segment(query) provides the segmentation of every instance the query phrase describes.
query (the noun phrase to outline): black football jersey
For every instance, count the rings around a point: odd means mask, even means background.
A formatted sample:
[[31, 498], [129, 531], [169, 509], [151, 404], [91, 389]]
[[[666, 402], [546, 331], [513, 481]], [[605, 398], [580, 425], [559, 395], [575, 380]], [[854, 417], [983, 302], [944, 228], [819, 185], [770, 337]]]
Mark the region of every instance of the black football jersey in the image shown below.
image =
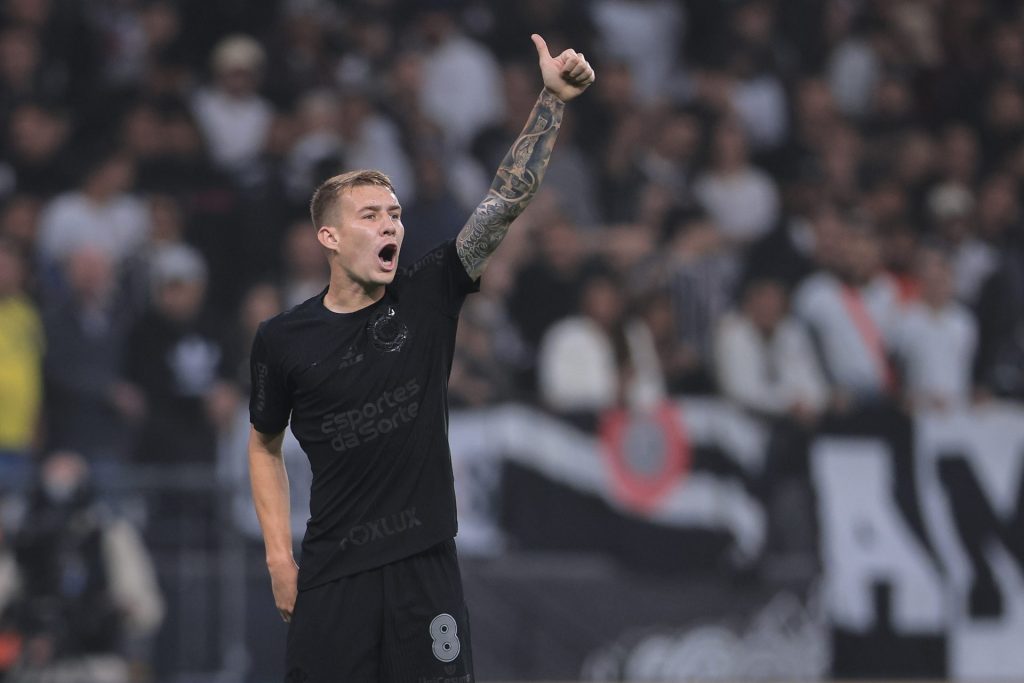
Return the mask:
[[250, 420], [257, 431], [276, 435], [289, 425], [308, 457], [312, 470], [310, 514], [302, 546], [298, 587], [303, 589], [407, 557], [457, 534], [454, 486], [448, 438], [447, 386], [453, 357], [458, 315], [466, 295], [478, 289], [480, 281], [469, 278], [451, 240], [430, 252], [409, 267], [400, 269], [380, 300], [359, 311], [339, 315], [322, 304], [326, 291], [262, 323], [255, 337], [251, 357]]

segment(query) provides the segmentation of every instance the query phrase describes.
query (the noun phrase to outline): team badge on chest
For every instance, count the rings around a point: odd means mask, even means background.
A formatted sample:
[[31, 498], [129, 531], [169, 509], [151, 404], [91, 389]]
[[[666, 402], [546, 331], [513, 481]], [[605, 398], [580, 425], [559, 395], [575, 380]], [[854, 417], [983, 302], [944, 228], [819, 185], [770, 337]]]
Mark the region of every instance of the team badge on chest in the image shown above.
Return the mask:
[[369, 337], [374, 348], [383, 352], [395, 352], [401, 349], [409, 336], [408, 327], [402, 322], [393, 306], [383, 307], [374, 314], [368, 324]]

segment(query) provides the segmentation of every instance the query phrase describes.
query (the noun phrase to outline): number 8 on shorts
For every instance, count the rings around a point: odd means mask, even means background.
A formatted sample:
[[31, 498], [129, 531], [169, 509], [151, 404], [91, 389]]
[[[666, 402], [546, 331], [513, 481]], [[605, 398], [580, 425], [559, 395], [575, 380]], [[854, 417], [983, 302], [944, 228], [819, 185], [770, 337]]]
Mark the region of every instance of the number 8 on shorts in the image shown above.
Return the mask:
[[432, 639], [432, 650], [435, 657], [442, 662], [447, 663], [457, 658], [461, 649], [461, 644], [457, 636], [457, 625], [455, 620], [450, 614], [441, 613], [432, 620], [429, 627], [429, 632]]

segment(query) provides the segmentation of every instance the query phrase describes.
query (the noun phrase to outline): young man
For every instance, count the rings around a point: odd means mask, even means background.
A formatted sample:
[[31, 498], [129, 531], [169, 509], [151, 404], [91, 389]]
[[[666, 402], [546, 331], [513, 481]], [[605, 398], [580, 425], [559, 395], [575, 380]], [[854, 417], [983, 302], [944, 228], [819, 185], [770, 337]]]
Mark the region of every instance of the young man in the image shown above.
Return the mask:
[[[549, 161], [566, 103], [580, 94], [594, 81], [594, 71], [581, 54], [569, 49], [552, 58], [542, 37], [534, 35], [544, 87], [525, 127], [498, 170], [492, 187], [456, 238], [400, 272], [396, 267], [404, 233], [400, 205], [388, 178], [375, 171], [358, 171], [330, 178], [314, 193], [310, 213], [331, 267], [330, 285], [319, 295], [261, 325], [253, 344], [249, 459], [254, 499], [264, 538], [276, 605], [289, 627], [286, 659], [288, 682], [468, 682], [473, 680], [468, 624], [455, 550], [456, 514], [447, 430], [447, 387], [459, 311], [465, 295], [476, 290], [489, 257], [536, 192]], [[293, 432], [309, 457], [313, 473], [309, 519], [299, 569], [292, 557], [287, 476], [281, 457], [282, 435], [289, 421]]]

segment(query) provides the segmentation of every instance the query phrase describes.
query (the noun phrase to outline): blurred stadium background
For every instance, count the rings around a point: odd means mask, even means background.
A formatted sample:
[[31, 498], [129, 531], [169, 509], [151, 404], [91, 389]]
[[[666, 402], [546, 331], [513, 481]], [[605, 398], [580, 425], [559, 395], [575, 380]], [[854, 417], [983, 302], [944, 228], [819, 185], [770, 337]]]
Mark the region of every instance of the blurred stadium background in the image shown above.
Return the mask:
[[[598, 71], [596, 86], [571, 105], [543, 190], [512, 231], [463, 313], [451, 387], [451, 437], [460, 503], [461, 545], [479, 680], [635, 681], [877, 679], [1024, 680], [1024, 9], [1016, 0], [366, 0], [336, 3], [318, 0], [2, 0], [0, 21], [0, 680], [75, 682], [281, 681], [284, 628], [273, 606], [245, 472], [247, 349], [257, 322], [320, 291], [327, 274], [304, 209], [313, 186], [340, 169], [379, 168], [392, 175], [406, 210], [405, 264], [458, 231], [523, 122], [540, 86], [530, 32], [585, 53]], [[308, 477], [302, 453], [288, 443], [296, 532], [301, 537]]]

